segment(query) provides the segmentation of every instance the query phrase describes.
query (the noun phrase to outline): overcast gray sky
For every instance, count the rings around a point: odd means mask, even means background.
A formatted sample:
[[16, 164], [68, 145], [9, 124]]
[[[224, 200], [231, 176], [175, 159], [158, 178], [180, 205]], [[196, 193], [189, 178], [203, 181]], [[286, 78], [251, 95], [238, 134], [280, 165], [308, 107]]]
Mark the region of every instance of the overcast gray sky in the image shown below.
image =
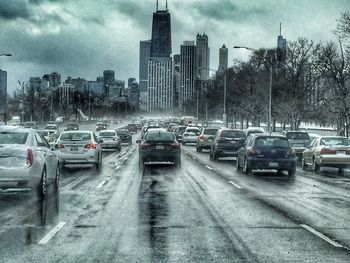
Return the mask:
[[[0, 57], [0, 68], [8, 72], [8, 87], [9, 93], [19, 86], [17, 80], [28, 81], [30, 76], [38, 76], [55, 71], [62, 73], [63, 80], [68, 76], [85, 78], [91, 80], [102, 74], [104, 69], [113, 69], [116, 73], [116, 78], [127, 81], [130, 76], [138, 78], [139, 40], [150, 39], [151, 34], [152, 14], [155, 10], [156, 0], [0, 0], [0, 53], [12, 53], [14, 57]], [[249, 56], [249, 51], [233, 49], [233, 45], [243, 45], [255, 48], [266, 47], [275, 47], [280, 21], [282, 25], [282, 35], [289, 41], [295, 41], [299, 37], [304, 37], [317, 41], [327, 41], [334, 40], [333, 31], [341, 12], [350, 10], [349, 0], [197, 0], [168, 0], [172, 23], [172, 38], [173, 54], [179, 53], [181, 43], [185, 40], [195, 40], [196, 33], [204, 33], [208, 34], [211, 53], [211, 67], [216, 69], [218, 65], [218, 50], [224, 43], [229, 49], [229, 65], [235, 57], [245, 59]], [[165, 0], [158, 0], [161, 8], [165, 6]]]

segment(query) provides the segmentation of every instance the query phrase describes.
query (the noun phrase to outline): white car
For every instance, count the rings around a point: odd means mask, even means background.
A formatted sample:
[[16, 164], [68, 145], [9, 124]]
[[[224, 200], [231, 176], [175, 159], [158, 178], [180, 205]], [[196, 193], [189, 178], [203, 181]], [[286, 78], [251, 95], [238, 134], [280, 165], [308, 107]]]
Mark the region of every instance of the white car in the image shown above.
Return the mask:
[[102, 143], [101, 144], [103, 150], [116, 150], [120, 151], [121, 149], [121, 140], [115, 130], [104, 130], [99, 133], [98, 138]]
[[102, 168], [102, 148], [101, 146], [102, 140], [98, 140], [96, 136], [93, 132], [89, 131], [77, 130], [79, 131], [66, 131], [61, 133], [55, 145], [55, 152], [59, 158], [63, 166], [68, 165], [80, 165], [91, 164], [95, 166], [98, 171]]
[[182, 136], [182, 144], [185, 145], [187, 143], [196, 143], [199, 135], [200, 135], [200, 129], [197, 127], [187, 127], [185, 131]]
[[58, 190], [59, 183], [60, 169], [59, 159], [50, 148], [49, 144], [43, 136], [39, 134], [37, 130], [31, 129], [4, 125], [0, 127], [0, 192], [37, 192], [40, 197], [46, 196], [48, 185], [53, 182], [56, 190]]

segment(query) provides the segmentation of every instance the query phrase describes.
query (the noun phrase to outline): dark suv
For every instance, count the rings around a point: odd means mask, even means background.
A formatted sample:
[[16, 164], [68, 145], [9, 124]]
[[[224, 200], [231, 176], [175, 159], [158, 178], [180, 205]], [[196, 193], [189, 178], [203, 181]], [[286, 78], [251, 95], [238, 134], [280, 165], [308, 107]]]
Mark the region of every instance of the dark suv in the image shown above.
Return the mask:
[[138, 129], [136, 124], [135, 123], [131, 123], [127, 125], [127, 128], [130, 133], [137, 133], [137, 131]]
[[217, 160], [221, 157], [237, 157], [237, 153], [239, 149], [243, 146], [246, 136], [243, 130], [232, 129], [224, 128], [220, 128], [216, 133], [212, 142], [210, 149], [210, 159], [215, 161], [216, 160]]
[[96, 131], [106, 130], [108, 127], [108, 126], [107, 122], [103, 121], [98, 121], [96, 124]]
[[289, 131], [284, 134], [287, 138], [291, 146], [296, 152], [296, 154], [299, 160], [301, 160], [303, 153], [303, 152], [309, 144], [310, 142], [310, 137], [308, 133], [307, 132], [299, 131]]

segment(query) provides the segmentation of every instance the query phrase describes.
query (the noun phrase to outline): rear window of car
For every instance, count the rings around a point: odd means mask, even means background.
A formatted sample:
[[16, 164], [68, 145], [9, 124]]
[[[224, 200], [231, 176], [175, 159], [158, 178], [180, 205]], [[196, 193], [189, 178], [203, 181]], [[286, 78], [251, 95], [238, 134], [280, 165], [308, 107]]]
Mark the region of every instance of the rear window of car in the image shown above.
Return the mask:
[[259, 137], [255, 140], [254, 147], [265, 147], [263, 146], [270, 147], [278, 147], [289, 148], [289, 144], [288, 139], [279, 137]]
[[152, 133], [147, 133], [145, 137], [145, 140], [158, 141], [166, 141], [173, 140], [175, 139], [173, 134], [169, 132], [150, 132]]
[[350, 144], [350, 140], [347, 138], [322, 138], [320, 142], [321, 145], [332, 146], [349, 146]]
[[200, 130], [198, 129], [188, 129], [187, 128], [186, 133], [193, 133], [197, 135], [201, 134], [200, 133]]
[[29, 133], [21, 132], [0, 132], [0, 144], [25, 144], [27, 140], [28, 134]]
[[89, 133], [62, 133], [60, 139], [60, 140], [67, 141], [84, 141], [91, 140], [91, 134]]
[[71, 126], [76, 127], [78, 125], [73, 123], [69, 123], [65, 126]]
[[235, 131], [229, 130], [225, 130], [221, 132], [220, 137], [233, 138], [245, 138], [246, 136], [244, 132], [242, 131]]
[[290, 132], [286, 134], [286, 137], [291, 140], [310, 140], [309, 134], [305, 132]]
[[110, 137], [115, 136], [115, 132], [102, 132], [98, 134], [100, 135], [98, 136], [104, 136], [108, 137], [109, 136]]
[[208, 135], [214, 135], [216, 133], [218, 129], [204, 129], [204, 130], [203, 134]]
[[54, 129], [57, 129], [57, 126], [55, 125], [46, 125], [44, 129], [52, 129], [50, 130]]

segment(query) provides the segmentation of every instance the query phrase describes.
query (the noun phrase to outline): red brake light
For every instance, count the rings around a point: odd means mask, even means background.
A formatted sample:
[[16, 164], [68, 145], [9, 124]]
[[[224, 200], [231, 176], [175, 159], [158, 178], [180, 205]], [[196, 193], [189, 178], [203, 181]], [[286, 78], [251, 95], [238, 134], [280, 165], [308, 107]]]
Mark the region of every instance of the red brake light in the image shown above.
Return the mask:
[[96, 149], [96, 144], [92, 143], [90, 144], [86, 144], [84, 147], [84, 148], [89, 149]]
[[333, 150], [325, 148], [323, 150], [322, 148], [320, 152], [321, 156], [323, 154], [336, 154], [336, 150]]
[[251, 148], [249, 149], [248, 150], [248, 156], [255, 156], [256, 152], [255, 149]]
[[200, 135], [199, 138], [201, 140], [205, 140], [205, 139], [204, 135]]
[[31, 167], [33, 163], [33, 154], [32, 149], [27, 149], [27, 153], [26, 164], [28, 167]]
[[296, 156], [296, 152], [295, 149], [291, 148], [293, 149], [290, 149], [288, 153], [290, 155], [288, 156], [295, 157]]
[[178, 143], [172, 143], [169, 145], [173, 148], [177, 148], [176, 149], [180, 148], [180, 144]]
[[141, 149], [145, 149], [149, 147], [150, 145], [151, 147], [151, 145], [147, 143], [144, 143], [140, 145], [140, 146]]
[[65, 148], [66, 147], [62, 144], [60, 144], [57, 146], [61, 149]]

